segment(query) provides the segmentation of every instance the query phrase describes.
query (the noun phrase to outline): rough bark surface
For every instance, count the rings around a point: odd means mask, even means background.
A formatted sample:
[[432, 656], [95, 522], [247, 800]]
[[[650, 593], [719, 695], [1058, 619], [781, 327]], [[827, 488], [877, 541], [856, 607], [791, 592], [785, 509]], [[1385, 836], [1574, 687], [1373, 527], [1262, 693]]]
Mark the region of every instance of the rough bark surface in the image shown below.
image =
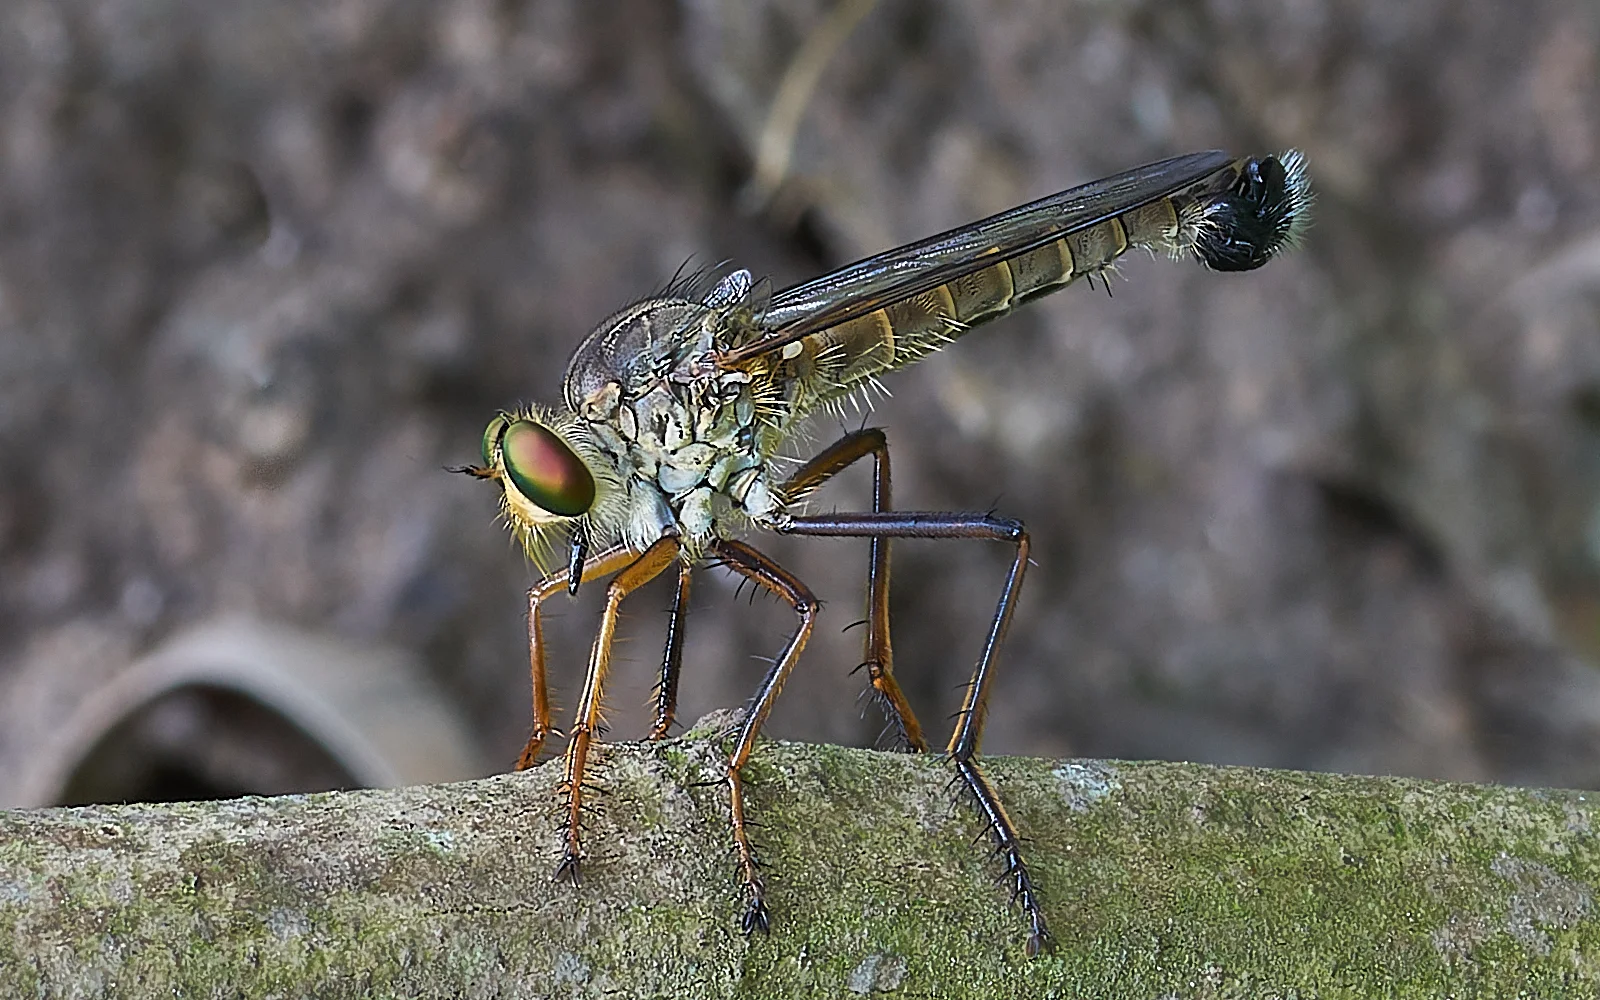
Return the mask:
[[0, 813], [0, 981], [7, 996], [624, 997], [1426, 997], [1600, 995], [1600, 932], [1593, 887], [1600, 878], [1599, 810], [1584, 794], [1163, 763], [1002, 758], [989, 762], [1024, 834], [1058, 942], [1053, 953], [1029, 962], [1021, 952], [1022, 926], [972, 842], [976, 817], [952, 804], [948, 769], [939, 760], [827, 746], [765, 745], [753, 764], [775, 922], [771, 936], [741, 936], [725, 809], [717, 742], [687, 739], [607, 748], [601, 773], [608, 793], [590, 818], [591, 861], [580, 889], [548, 881], [556, 856], [555, 766], [463, 784], [164, 806], [131, 805]]

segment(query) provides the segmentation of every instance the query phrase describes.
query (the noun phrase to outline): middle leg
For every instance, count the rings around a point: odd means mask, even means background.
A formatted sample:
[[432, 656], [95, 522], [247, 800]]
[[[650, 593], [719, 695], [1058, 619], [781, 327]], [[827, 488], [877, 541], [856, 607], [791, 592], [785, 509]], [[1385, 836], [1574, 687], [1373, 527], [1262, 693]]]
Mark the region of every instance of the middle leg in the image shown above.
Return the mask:
[[732, 823], [742, 882], [746, 893], [746, 908], [741, 927], [747, 933], [757, 929], [765, 933], [770, 929], [770, 915], [764, 900], [764, 886], [749, 833], [745, 811], [742, 769], [750, 757], [757, 735], [787, 677], [809, 638], [819, 604], [806, 586], [762, 553], [738, 541], [718, 541], [713, 548], [726, 566], [789, 602], [800, 618], [796, 629], [766, 675], [743, 720], [736, 745], [728, 763], [726, 779], [729, 788]]

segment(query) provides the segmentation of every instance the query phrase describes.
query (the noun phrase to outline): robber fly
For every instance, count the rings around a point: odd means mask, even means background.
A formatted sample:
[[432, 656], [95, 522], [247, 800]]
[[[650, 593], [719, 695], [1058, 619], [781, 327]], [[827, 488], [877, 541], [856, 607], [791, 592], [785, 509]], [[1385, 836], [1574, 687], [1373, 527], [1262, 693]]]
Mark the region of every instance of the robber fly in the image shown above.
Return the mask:
[[[1012, 547], [1013, 560], [945, 752], [979, 807], [1029, 925], [1028, 954], [1045, 946], [1049, 935], [1013, 823], [976, 759], [995, 661], [1028, 564], [1029, 538], [1021, 522], [987, 513], [907, 512], [891, 505], [889, 451], [882, 429], [851, 432], [793, 469], [785, 448], [808, 418], [874, 386], [879, 375], [939, 350], [978, 325], [1081, 278], [1092, 281], [1132, 247], [1194, 258], [1215, 271], [1251, 271], [1294, 243], [1307, 223], [1312, 197], [1302, 154], [1236, 159], [1215, 151], [1181, 156], [1133, 169], [855, 263], [775, 294], [744, 270], [731, 271], [707, 289], [674, 288], [615, 313], [590, 333], [569, 360], [560, 405], [499, 413], [482, 437], [482, 465], [461, 470], [499, 484], [503, 518], [545, 577], [527, 593], [534, 728], [517, 767], [530, 767], [552, 731], [540, 608], [554, 594], [597, 578], [612, 576], [564, 760], [565, 851], [555, 876], [578, 881], [585, 771], [597, 730], [620, 604], [628, 594], [672, 568], [677, 577], [651, 737], [662, 738], [672, 725], [692, 568], [710, 562], [724, 566], [790, 603], [799, 621], [747, 708], [725, 771], [744, 904], [743, 929], [768, 931], [769, 914], [747, 825], [742, 770], [779, 691], [809, 638], [820, 605], [803, 583], [739, 537], [757, 528], [786, 534], [870, 538], [865, 662], [871, 686], [908, 749], [927, 752], [929, 743], [895, 679], [888, 618], [889, 542], [895, 538], [989, 539]], [[870, 456], [875, 467], [872, 511], [807, 515], [801, 501], [850, 464]]]

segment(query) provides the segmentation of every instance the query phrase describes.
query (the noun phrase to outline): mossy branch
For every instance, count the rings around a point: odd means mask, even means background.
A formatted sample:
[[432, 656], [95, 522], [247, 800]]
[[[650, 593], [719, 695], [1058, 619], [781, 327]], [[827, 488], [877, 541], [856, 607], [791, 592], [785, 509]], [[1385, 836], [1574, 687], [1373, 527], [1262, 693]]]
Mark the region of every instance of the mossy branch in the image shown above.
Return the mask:
[[774, 925], [771, 937], [743, 937], [716, 743], [691, 739], [606, 748], [596, 775], [605, 789], [587, 825], [591, 858], [579, 889], [549, 881], [559, 851], [556, 767], [452, 785], [175, 805], [138, 805], [0, 813], [0, 992], [7, 996], [622, 997], [1151, 997], [1600, 996], [1600, 935], [1592, 887], [1600, 877], [1595, 805], [1582, 794], [1176, 764], [994, 759], [988, 764], [1023, 834], [1057, 942], [1054, 953], [1031, 961], [1022, 956], [1023, 924], [984, 860], [977, 815], [956, 800], [943, 761], [827, 746], [763, 744], [753, 765], [752, 809], [762, 828]]

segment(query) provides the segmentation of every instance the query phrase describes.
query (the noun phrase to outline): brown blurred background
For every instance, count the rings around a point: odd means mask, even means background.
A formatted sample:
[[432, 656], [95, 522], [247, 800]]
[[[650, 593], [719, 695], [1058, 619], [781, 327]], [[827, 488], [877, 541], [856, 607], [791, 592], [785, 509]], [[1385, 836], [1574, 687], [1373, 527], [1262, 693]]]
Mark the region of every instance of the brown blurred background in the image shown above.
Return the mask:
[[[9, 0], [0, 19], [0, 804], [275, 791], [482, 773], [513, 761], [528, 727], [523, 592], [534, 576], [495, 521], [494, 489], [442, 470], [471, 460], [495, 409], [555, 397], [566, 356], [591, 325], [692, 262], [733, 261], [784, 285], [876, 251], [1138, 163], [1196, 149], [1306, 150], [1319, 197], [1304, 250], [1242, 277], [1146, 258], [1128, 261], [1111, 297], [1077, 286], [890, 378], [873, 416], [894, 445], [896, 503], [906, 508], [995, 509], [1028, 522], [1035, 559], [1003, 659], [985, 746], [990, 753], [1148, 757], [1600, 787], [1600, 9], [1582, 0], [1238, 3], [739, 0], [163, 2]], [[894, 600], [899, 671], [930, 724], [952, 711], [983, 634], [1008, 555], [981, 542], [898, 544]], [[860, 706], [859, 647], [863, 543], [756, 538], [828, 601], [819, 633], [770, 725], [773, 736], [871, 745], [882, 719]], [[680, 714], [686, 720], [747, 697], [793, 617], [768, 600], [748, 605], [720, 570], [698, 575]], [[631, 599], [611, 698], [614, 739], [640, 737], [670, 594], [658, 585]], [[598, 607], [596, 586], [573, 606], [559, 599], [548, 627], [562, 718], [571, 710]], [[789, 156], [775, 192], [751, 184], [763, 136]], [[824, 500], [846, 509], [867, 503], [865, 472], [846, 477]], [[786, 73], [798, 113], [790, 144], [772, 111]]]

